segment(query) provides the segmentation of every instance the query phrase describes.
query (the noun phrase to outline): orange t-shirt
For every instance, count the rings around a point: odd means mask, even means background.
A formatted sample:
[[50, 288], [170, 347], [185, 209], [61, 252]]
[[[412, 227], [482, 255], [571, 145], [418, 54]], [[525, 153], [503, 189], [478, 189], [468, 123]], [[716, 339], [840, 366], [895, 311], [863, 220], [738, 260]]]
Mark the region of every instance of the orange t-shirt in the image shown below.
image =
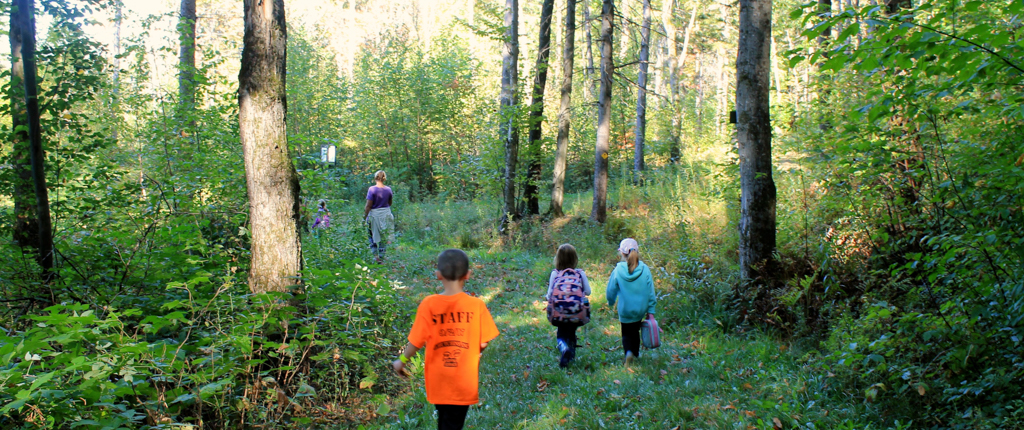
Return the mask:
[[497, 337], [499, 332], [484, 302], [463, 292], [455, 295], [432, 295], [425, 298], [419, 305], [413, 326], [408, 337], [410, 343], [419, 348], [425, 348], [425, 382], [428, 403], [438, 405], [472, 405], [478, 403], [478, 386], [480, 345]]

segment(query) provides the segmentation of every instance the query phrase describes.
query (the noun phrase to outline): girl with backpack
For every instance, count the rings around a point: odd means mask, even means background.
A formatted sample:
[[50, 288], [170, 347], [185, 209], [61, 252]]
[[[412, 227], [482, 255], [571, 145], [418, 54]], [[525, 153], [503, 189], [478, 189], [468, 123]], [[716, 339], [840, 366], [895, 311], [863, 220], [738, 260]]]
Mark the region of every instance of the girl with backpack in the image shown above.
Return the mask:
[[322, 229], [329, 228], [330, 224], [330, 216], [331, 214], [329, 210], [326, 206], [326, 200], [320, 199], [318, 202], [318, 207], [317, 216], [314, 222], [313, 227], [315, 229], [320, 228]]
[[550, 323], [556, 327], [557, 346], [560, 353], [559, 367], [565, 368], [575, 357], [575, 349], [577, 345], [576, 329], [589, 321], [590, 315], [589, 296], [591, 291], [587, 277], [583, 270], [577, 268], [578, 258], [575, 248], [569, 244], [563, 244], [557, 249], [554, 259], [555, 268], [550, 274], [547, 292], [545, 296], [548, 301], [547, 312]]
[[641, 342], [640, 332], [643, 321], [654, 316], [657, 299], [654, 290], [653, 279], [650, 268], [640, 260], [637, 240], [630, 238], [621, 240], [618, 250], [621, 260], [613, 270], [607, 285], [606, 295], [609, 306], [615, 306], [618, 300], [618, 313], [621, 326], [622, 342], [625, 358], [625, 363], [629, 366], [639, 355], [639, 349]]

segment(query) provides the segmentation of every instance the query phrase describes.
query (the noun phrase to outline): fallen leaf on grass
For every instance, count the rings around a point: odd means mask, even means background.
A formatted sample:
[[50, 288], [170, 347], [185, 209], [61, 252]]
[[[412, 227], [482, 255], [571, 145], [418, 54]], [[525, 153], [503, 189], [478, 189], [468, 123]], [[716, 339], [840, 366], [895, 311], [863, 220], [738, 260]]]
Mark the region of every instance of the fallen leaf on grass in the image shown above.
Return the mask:
[[729, 409], [735, 410], [737, 409], [734, 405], [730, 404], [722, 408], [724, 410], [731, 410]]
[[779, 418], [775, 417], [772, 420], [773, 424], [773, 428], [777, 430], [781, 430], [783, 427], [781, 422]]
[[540, 393], [541, 392], [545, 391], [549, 384], [547, 381], [542, 379], [537, 385], [537, 389]]
[[527, 370], [523, 372], [523, 378], [526, 379], [529, 377], [530, 372], [531, 371]]
[[747, 417], [751, 417], [751, 418], [755, 416], [755, 413], [752, 411], [746, 410], [748, 411], [744, 411], [744, 413]]
[[753, 386], [749, 383], [744, 383], [742, 386], [742, 388], [749, 390], [753, 390]]
[[660, 370], [660, 374], [663, 375], [663, 376], [668, 374], [668, 371], [664, 370]]
[[616, 379], [617, 380], [613, 380], [613, 383], [617, 384], [621, 384], [621, 381]]

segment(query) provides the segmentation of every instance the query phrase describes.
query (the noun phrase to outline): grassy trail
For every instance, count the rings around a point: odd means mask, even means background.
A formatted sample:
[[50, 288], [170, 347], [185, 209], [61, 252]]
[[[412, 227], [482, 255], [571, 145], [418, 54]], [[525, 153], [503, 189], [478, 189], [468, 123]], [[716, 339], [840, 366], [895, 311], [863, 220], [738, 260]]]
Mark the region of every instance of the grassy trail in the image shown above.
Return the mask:
[[[639, 362], [631, 368], [623, 367], [617, 315], [607, 305], [603, 290], [612, 267], [608, 262], [581, 262], [592, 284], [593, 320], [579, 331], [581, 344], [576, 361], [567, 369], [558, 368], [553, 327], [545, 320], [543, 296], [552, 256], [524, 251], [489, 251], [480, 249], [469, 251], [474, 270], [466, 289], [486, 301], [501, 333], [484, 354], [481, 363], [481, 404], [470, 408], [466, 429], [680, 429], [867, 428], [873, 414], [861, 399], [837, 390], [835, 378], [815, 364], [805, 364], [789, 345], [752, 331], [731, 330], [727, 333], [713, 317], [695, 304], [681, 307], [682, 312], [659, 312], [659, 320], [664, 330], [662, 348], [642, 351]], [[434, 408], [425, 401], [420, 356], [414, 361], [414, 375], [409, 382], [392, 381], [398, 388], [367, 428], [414, 429], [435, 427]], [[437, 292], [441, 284], [432, 277], [435, 251], [402, 244], [393, 251], [386, 269], [403, 284], [410, 309], [424, 296]], [[671, 300], [687, 300], [678, 293], [660, 290], [659, 311]], [[411, 320], [399, 329], [408, 330]]]

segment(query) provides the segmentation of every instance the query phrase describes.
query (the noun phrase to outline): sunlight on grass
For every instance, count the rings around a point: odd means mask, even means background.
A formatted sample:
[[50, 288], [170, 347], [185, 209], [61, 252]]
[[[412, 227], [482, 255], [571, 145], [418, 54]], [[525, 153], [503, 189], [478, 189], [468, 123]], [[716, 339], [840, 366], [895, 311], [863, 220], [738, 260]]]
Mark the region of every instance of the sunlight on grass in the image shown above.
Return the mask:
[[[490, 214], [497, 204], [459, 205], [423, 204], [404, 209], [398, 221], [402, 235], [389, 270], [415, 293], [409, 295], [409, 307], [440, 285], [433, 277], [433, 258], [443, 247], [460, 246], [469, 252], [473, 273], [466, 289], [486, 301], [501, 333], [483, 355], [481, 363], [481, 403], [469, 409], [467, 429], [727, 429], [773, 429], [776, 419], [786, 427], [833, 428], [857, 422], [872, 409], [865, 404], [849, 405], [849, 394], [837, 391], [824, 370], [802, 363], [798, 352], [772, 338], [736, 327], [727, 307], [728, 293], [734, 280], [728, 255], [736, 244], [723, 242], [723, 231], [733, 228], [729, 205], [699, 177], [683, 172], [654, 179], [672, 185], [639, 189], [627, 183], [613, 196], [611, 218], [620, 220], [602, 226], [588, 221], [591, 196], [582, 193], [565, 197], [567, 216], [537, 224], [517, 224], [508, 238], [496, 234]], [[642, 351], [640, 360], [629, 369], [623, 365], [619, 322], [615, 310], [608, 308], [603, 289], [617, 259], [616, 244], [623, 234], [635, 235], [641, 242], [641, 255], [655, 271], [656, 289], [660, 297], [658, 317], [665, 331], [661, 349]], [[555, 248], [563, 242], [575, 245], [592, 287], [592, 321], [580, 329], [577, 359], [568, 369], [558, 369], [554, 327], [546, 321], [544, 294]], [[426, 404], [422, 380], [411, 380], [399, 393], [388, 393], [388, 410], [368, 428], [412, 429], [434, 427], [433, 405]]]

